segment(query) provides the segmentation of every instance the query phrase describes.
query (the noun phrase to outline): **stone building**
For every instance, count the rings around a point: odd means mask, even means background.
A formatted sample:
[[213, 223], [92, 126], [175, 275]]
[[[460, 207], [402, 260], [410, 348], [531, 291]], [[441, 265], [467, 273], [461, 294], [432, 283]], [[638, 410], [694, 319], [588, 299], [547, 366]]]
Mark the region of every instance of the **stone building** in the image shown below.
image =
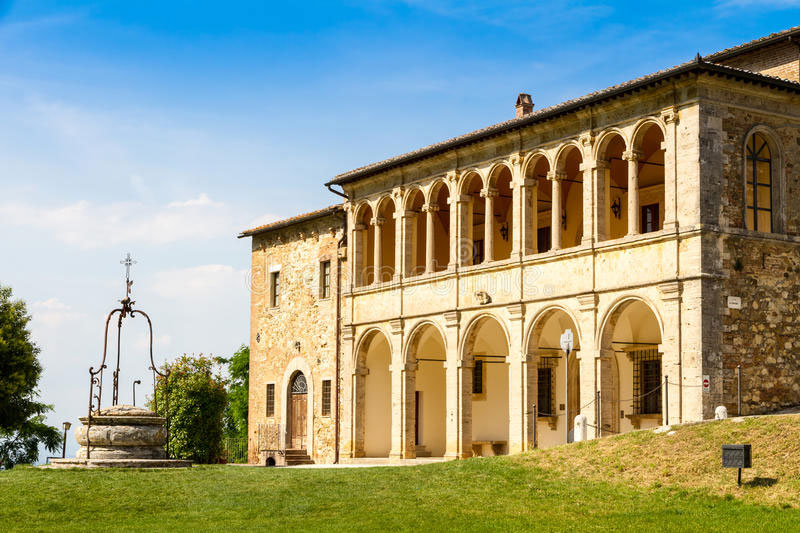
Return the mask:
[[[250, 460], [263, 462], [267, 448], [304, 448], [314, 461], [350, 460], [366, 456], [398, 460], [426, 456], [457, 458], [517, 451], [566, 442], [578, 412], [586, 417], [591, 438], [659, 425], [711, 418], [718, 404], [738, 412], [738, 366], [741, 370], [742, 411], [749, 415], [800, 403], [800, 303], [800, 178], [795, 170], [800, 159], [800, 26], [537, 111], [529, 95], [520, 94], [511, 120], [336, 176], [326, 186], [344, 197], [343, 205], [242, 233], [253, 238], [251, 329]], [[292, 399], [293, 380], [303, 374], [307, 383], [308, 404]], [[574, 333], [574, 347], [568, 359], [558, 340], [567, 328]], [[335, 276], [322, 296], [325, 267]]]

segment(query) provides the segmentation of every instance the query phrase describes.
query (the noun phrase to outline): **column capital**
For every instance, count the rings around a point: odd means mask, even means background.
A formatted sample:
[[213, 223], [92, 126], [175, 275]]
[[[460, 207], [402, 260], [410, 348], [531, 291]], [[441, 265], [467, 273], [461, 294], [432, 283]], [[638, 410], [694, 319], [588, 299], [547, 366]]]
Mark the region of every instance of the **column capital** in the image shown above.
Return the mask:
[[401, 218], [412, 218], [417, 217], [418, 213], [417, 211], [409, 210], [403, 210], [401, 214]]
[[384, 224], [386, 220], [384, 217], [372, 217], [374, 218], [370, 219], [370, 224], [374, 226], [380, 226]]
[[580, 134], [579, 140], [580, 144], [585, 147], [589, 147], [592, 146], [595, 138], [594, 132], [590, 131]]
[[605, 160], [589, 160], [580, 164], [579, 169], [582, 171], [592, 170], [599, 169], [605, 169], [609, 168], [609, 162]]
[[393, 319], [389, 321], [390, 330], [393, 335], [398, 335], [402, 334], [403, 330], [403, 319]]
[[448, 197], [447, 202], [449, 205], [456, 203], [468, 203], [473, 201], [473, 196], [466, 194], [456, 194]]
[[392, 372], [398, 371], [403, 372], [407, 372], [416, 371], [418, 368], [418, 364], [415, 362], [411, 363], [407, 363], [397, 364], [390, 365], [389, 370]]
[[486, 198], [492, 197], [493, 198], [498, 196], [499, 194], [499, 190], [495, 188], [491, 187], [487, 188], [481, 189], [480, 194], [481, 197]]
[[343, 341], [352, 341], [355, 336], [355, 327], [352, 325], [343, 325], [342, 328], [342, 337]]
[[446, 180], [452, 184], [455, 184], [458, 180], [460, 176], [460, 172], [457, 170], [451, 170], [446, 173], [445, 178]]
[[592, 311], [597, 308], [598, 300], [598, 295], [593, 292], [591, 293], [587, 293], [575, 296], [579, 304], [579, 311]]
[[448, 311], [443, 314], [445, 321], [445, 326], [448, 328], [456, 327], [459, 325], [460, 313], [459, 311]]
[[397, 186], [392, 189], [391, 194], [392, 198], [396, 200], [402, 198], [404, 192], [404, 188], [401, 186]]
[[547, 174], [547, 179], [551, 181], [562, 181], [567, 178], [566, 177], [566, 172], [562, 171], [549, 171]]
[[507, 306], [506, 308], [509, 315], [509, 319], [512, 321], [518, 321], [524, 319], [525, 307], [522, 303], [516, 303]]
[[675, 123], [676, 125], [679, 121], [678, 112], [674, 107], [671, 107], [661, 111], [661, 119], [667, 124]]
[[677, 280], [662, 283], [657, 286], [662, 300], [665, 301], [675, 300], [679, 300], [681, 295], [681, 282]]
[[638, 150], [628, 150], [623, 152], [622, 158], [627, 161], [637, 161], [642, 158], [642, 152]]
[[439, 208], [438, 204], [432, 203], [427, 203], [429, 204], [424, 204], [422, 207], [422, 211], [425, 212], [435, 212], [439, 210]]
[[512, 165], [521, 165], [524, 158], [522, 154], [520, 153], [514, 153], [509, 156], [508, 162]]

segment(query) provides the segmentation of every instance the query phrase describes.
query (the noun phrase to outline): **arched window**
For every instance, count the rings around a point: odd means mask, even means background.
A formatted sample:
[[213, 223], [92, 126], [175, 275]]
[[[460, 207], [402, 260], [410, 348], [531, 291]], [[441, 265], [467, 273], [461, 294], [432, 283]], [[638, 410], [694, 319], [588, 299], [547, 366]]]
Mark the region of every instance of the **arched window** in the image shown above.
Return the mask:
[[292, 394], [305, 394], [308, 392], [306, 378], [302, 373], [298, 373], [295, 378], [292, 384]]
[[747, 143], [746, 148], [745, 206], [745, 212], [746, 228], [755, 231], [771, 233], [773, 229], [773, 190], [772, 169], [773, 161], [771, 151], [766, 139], [763, 134], [757, 132], [752, 134]]

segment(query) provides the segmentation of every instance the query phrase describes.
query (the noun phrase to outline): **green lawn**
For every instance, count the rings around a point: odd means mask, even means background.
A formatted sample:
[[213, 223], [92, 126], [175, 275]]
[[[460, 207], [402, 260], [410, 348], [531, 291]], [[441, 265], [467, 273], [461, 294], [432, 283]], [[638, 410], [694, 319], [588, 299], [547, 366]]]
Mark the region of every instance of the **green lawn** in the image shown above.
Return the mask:
[[800, 511], [755, 505], [731, 496], [714, 496], [703, 490], [663, 486], [635, 487], [612, 480], [576, 479], [510, 457], [469, 460], [413, 467], [341, 469], [273, 469], [207, 465], [189, 470], [134, 471], [112, 470], [46, 470], [22, 466], [0, 474], [0, 530], [36, 529], [83, 530], [249, 529], [312, 530], [364, 529], [469, 530], [562, 530], [568, 528], [727, 531], [800, 529]]

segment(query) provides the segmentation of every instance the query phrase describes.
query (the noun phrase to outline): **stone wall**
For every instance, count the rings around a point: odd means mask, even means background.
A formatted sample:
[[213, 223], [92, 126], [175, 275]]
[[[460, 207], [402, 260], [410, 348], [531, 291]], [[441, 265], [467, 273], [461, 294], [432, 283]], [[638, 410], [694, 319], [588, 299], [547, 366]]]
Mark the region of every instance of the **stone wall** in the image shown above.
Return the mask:
[[[783, 92], [716, 82], [701, 89], [702, 205], [708, 208], [703, 217], [709, 231], [703, 237], [703, 272], [709, 274], [703, 293], [704, 374], [711, 376], [711, 392], [707, 395], [706, 410], [723, 403], [732, 414], [737, 412], [736, 365], [742, 366], [742, 398], [744, 414], [761, 413], [800, 403], [800, 347], [797, 340], [800, 329], [800, 305], [797, 300], [800, 283], [800, 197], [797, 193], [800, 179], [794, 169], [800, 161], [800, 98]], [[756, 127], [767, 132], [776, 143], [772, 148], [776, 168], [773, 172], [773, 224], [775, 233], [765, 234], [747, 230], [744, 223], [744, 148], [747, 137]], [[730, 308], [728, 297], [741, 298], [741, 309]]]
[[[285, 228], [255, 235], [252, 240], [252, 267], [249, 441], [249, 462], [258, 462], [259, 427], [278, 425], [280, 434], [285, 435], [289, 381], [296, 370], [303, 371], [308, 382], [312, 434], [310, 438], [309, 455], [317, 462], [334, 462], [335, 451], [336, 383], [336, 345], [337, 243], [342, 236], [343, 218], [338, 214], [295, 224]], [[269, 281], [271, 271], [280, 270], [280, 301], [278, 307], [270, 307]], [[320, 262], [331, 260], [330, 283], [330, 297], [322, 298], [320, 292]], [[322, 380], [332, 380], [331, 416], [322, 416]], [[266, 418], [266, 388], [268, 383], [275, 383], [275, 417]]]
[[779, 43], [736, 56], [726, 60], [718, 61], [722, 64], [794, 81], [800, 81], [800, 52], [796, 43], [787, 41]]

